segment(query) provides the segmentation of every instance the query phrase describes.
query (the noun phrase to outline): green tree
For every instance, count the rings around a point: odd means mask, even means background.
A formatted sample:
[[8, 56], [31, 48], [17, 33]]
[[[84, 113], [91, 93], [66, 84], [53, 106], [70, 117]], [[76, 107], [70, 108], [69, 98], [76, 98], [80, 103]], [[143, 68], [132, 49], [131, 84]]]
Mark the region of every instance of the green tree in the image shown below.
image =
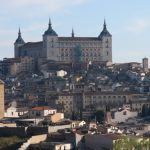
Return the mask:
[[100, 110], [96, 111], [92, 117], [92, 119], [96, 119], [97, 122], [102, 123], [104, 120], [104, 111], [103, 110]]
[[142, 116], [144, 117], [148, 115], [149, 113], [149, 108], [145, 103], [142, 107]]
[[123, 145], [123, 142], [122, 144], [121, 139], [117, 139], [119, 140], [114, 141], [113, 146], [113, 150], [121, 150], [121, 149]]
[[78, 45], [74, 48], [73, 57], [74, 61], [77, 62], [81, 62], [81, 58], [82, 54], [81, 46], [79, 45]]

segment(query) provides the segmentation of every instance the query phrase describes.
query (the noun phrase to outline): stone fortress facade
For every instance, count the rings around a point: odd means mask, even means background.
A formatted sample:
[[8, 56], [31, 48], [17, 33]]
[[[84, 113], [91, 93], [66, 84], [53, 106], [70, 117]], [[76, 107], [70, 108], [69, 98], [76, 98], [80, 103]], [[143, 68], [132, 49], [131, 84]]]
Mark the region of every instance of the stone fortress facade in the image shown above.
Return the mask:
[[74, 31], [72, 29], [72, 33], [71, 37], [59, 37], [57, 33], [53, 30], [52, 25], [50, 19], [49, 22], [48, 29], [44, 32], [43, 37], [43, 41], [37, 42], [27, 42], [26, 44], [21, 36], [20, 28], [19, 30], [18, 37], [15, 42], [14, 44], [15, 54], [15, 58], [29, 56], [27, 57], [32, 57], [36, 59], [41, 58], [45, 58], [43, 59], [64, 62], [78, 62], [76, 61], [83, 62], [87, 62], [91, 61], [100, 62], [112, 62], [112, 36], [107, 29], [105, 19], [104, 22], [103, 29], [99, 36], [95, 37], [77, 37], [74, 35]]

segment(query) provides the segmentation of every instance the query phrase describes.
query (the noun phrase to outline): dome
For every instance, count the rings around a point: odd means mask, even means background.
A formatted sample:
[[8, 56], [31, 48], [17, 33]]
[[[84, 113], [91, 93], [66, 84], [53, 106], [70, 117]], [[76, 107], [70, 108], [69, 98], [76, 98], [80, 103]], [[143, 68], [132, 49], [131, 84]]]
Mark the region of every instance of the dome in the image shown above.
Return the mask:
[[48, 29], [44, 32], [44, 35], [57, 36], [58, 36], [56, 32], [52, 29], [51, 22], [49, 19], [49, 25]]

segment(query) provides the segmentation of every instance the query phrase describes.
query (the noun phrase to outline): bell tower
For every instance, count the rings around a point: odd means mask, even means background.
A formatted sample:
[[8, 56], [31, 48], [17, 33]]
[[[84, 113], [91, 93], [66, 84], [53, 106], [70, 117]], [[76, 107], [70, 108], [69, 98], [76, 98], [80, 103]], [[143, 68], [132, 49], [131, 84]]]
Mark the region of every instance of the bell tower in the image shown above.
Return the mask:
[[112, 36], [107, 29], [107, 27], [105, 19], [104, 20], [103, 29], [99, 36], [97, 37], [101, 40], [102, 44], [102, 52], [101, 50], [102, 61], [112, 62]]
[[59, 56], [58, 41], [58, 36], [57, 34], [52, 28], [51, 20], [49, 19], [48, 29], [44, 32], [43, 39], [43, 54], [42, 52], [43, 57], [49, 60], [53, 60], [57, 61], [59, 60]]

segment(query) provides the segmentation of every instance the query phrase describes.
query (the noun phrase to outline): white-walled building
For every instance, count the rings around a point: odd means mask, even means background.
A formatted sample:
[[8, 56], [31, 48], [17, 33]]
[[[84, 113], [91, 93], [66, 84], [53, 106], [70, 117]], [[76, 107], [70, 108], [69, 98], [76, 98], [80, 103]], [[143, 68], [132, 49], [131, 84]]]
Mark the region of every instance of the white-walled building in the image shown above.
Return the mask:
[[4, 117], [13, 118], [18, 118], [22, 116], [27, 116], [28, 112], [28, 108], [17, 108], [12, 106], [10, 107], [5, 110]]
[[40, 107], [35, 107], [31, 109], [30, 109], [29, 113], [29, 117], [32, 117], [30, 118], [35, 117], [43, 117], [54, 114], [58, 111], [55, 109], [50, 108], [47, 106], [42, 106]]
[[127, 108], [122, 108], [124, 109], [120, 109], [116, 112], [114, 112], [113, 119], [111, 121], [115, 123], [126, 122], [127, 119], [137, 117], [138, 116], [138, 112], [136, 111], [131, 111], [131, 110]]
[[63, 70], [59, 70], [58, 72], [57, 70], [57, 76], [59, 77], [63, 77], [68, 74], [67, 73], [67, 72]]
[[73, 128], [77, 128], [82, 127], [87, 124], [86, 123], [85, 121], [73, 121], [71, 124], [72, 129]]

